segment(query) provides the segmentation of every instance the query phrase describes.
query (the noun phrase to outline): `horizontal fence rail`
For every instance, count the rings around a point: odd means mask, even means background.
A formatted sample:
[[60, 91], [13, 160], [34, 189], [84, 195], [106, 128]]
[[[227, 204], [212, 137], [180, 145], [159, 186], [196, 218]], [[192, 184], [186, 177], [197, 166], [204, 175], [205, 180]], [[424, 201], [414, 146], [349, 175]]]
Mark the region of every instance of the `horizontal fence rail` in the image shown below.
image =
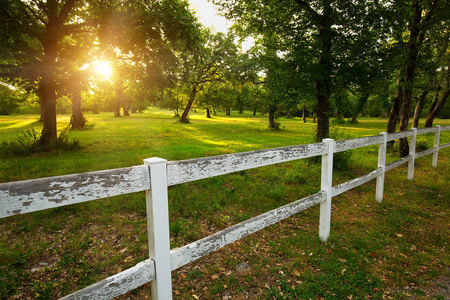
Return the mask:
[[[320, 203], [319, 235], [323, 242], [327, 240], [330, 232], [331, 198], [375, 179], [377, 180], [376, 193], [376, 201], [381, 202], [383, 197], [385, 173], [408, 162], [408, 179], [413, 179], [415, 159], [428, 155], [433, 153], [433, 166], [437, 167], [438, 151], [450, 147], [450, 143], [439, 145], [441, 131], [450, 131], [450, 126], [430, 128], [414, 129], [395, 133], [336, 141], [327, 138], [321, 143], [285, 147], [171, 162], [158, 158], [145, 159], [143, 165], [125, 168], [4, 183], [0, 183], [0, 218], [125, 194], [146, 191], [147, 199], [147, 212], [150, 258], [126, 270], [62, 298], [66, 299], [111, 299], [134, 289], [148, 282], [152, 283], [152, 299], [172, 299], [170, 272], [251, 234]], [[322, 156], [322, 177], [321, 188], [319, 192], [252, 218], [179, 248], [170, 250], [167, 190], [169, 186], [274, 164], [282, 163], [314, 156]], [[371, 145], [379, 145], [378, 168], [366, 174], [332, 187], [332, 176], [333, 154]], [[386, 165], [386, 149], [387, 142], [410, 137], [410, 151], [409, 155]], [[434, 147], [417, 153], [415, 148], [417, 134], [435, 134]]]
[[149, 181], [150, 174], [147, 166], [142, 165], [134, 167], [69, 175], [4, 183], [0, 184], [0, 218], [52, 208], [120, 195], [130, 193], [148, 190], [150, 188]]

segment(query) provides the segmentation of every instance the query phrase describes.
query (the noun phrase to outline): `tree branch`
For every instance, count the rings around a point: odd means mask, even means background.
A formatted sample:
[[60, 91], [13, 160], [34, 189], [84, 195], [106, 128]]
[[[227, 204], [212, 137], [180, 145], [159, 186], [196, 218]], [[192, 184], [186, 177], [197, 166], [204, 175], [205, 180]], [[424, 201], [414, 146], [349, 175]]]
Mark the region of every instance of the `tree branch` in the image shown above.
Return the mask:
[[310, 14], [315, 21], [319, 22], [321, 18], [321, 15], [314, 10], [310, 5], [310, 4], [305, 1], [301, 0], [294, 0], [296, 3], [300, 5], [300, 7]]

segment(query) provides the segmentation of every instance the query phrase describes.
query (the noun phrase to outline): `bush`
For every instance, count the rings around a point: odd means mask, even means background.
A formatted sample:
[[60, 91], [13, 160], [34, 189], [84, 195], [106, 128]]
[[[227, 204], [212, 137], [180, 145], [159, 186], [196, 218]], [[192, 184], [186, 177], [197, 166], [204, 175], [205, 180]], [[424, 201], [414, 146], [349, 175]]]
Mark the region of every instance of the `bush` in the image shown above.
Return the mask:
[[46, 146], [42, 145], [40, 141], [43, 134], [35, 129], [29, 129], [20, 132], [17, 137], [16, 141], [7, 142], [3, 142], [0, 146], [0, 150], [3, 155], [27, 156], [33, 154], [43, 152], [47, 152], [55, 150], [60, 151], [66, 151], [77, 150], [82, 149], [77, 140], [69, 141], [69, 137], [67, 135], [65, 131], [61, 132], [54, 144]]

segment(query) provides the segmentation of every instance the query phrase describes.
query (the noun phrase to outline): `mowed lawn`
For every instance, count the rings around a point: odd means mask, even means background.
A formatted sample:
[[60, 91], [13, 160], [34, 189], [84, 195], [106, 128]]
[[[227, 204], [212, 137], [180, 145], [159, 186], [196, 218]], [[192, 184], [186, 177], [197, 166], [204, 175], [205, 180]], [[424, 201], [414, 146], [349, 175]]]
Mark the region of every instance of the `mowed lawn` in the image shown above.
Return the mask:
[[[175, 299], [279, 299], [434, 299], [448, 299], [450, 293], [449, 224], [449, 208], [450, 148], [440, 151], [438, 168], [431, 167], [431, 156], [417, 159], [414, 181], [406, 180], [407, 168], [403, 166], [387, 173], [384, 201], [380, 204], [375, 201], [375, 183], [371, 182], [333, 199], [331, 238], [326, 244], [318, 239], [319, 210], [316, 206], [211, 254], [172, 273]], [[56, 299], [128, 268], [148, 257], [145, 199], [143, 192], [65, 207], [0, 219], [0, 294], [2, 299]], [[225, 115], [221, 113], [207, 120], [202, 112], [192, 114], [190, 124], [178, 124], [171, 112], [152, 109], [143, 113], [117, 119], [110, 113], [86, 116], [91, 129], [82, 131], [68, 131], [69, 138], [78, 140], [83, 148], [76, 151], [41, 153], [26, 157], [0, 156], [0, 182], [4, 182], [124, 167], [142, 164], [145, 158], [160, 157], [170, 161], [309, 143], [314, 142], [315, 125], [310, 118], [305, 124], [299, 119], [280, 118], [281, 131], [267, 130], [267, 117], [250, 113]], [[198, 181], [169, 188], [170, 229], [172, 247], [178, 247], [285, 204], [317, 192], [320, 188], [320, 164], [314, 158], [265, 167]], [[370, 146], [335, 157], [334, 185], [362, 175], [376, 169], [378, 146]], [[358, 124], [340, 124], [331, 126], [333, 138], [341, 139], [375, 135], [385, 130], [387, 120], [362, 118]], [[40, 127], [36, 116], [0, 116], [0, 143], [14, 141], [26, 130]], [[150, 299], [150, 287], [146, 285], [125, 295], [120, 299]], [[418, 149], [423, 150], [433, 145], [433, 135], [418, 137]], [[58, 118], [60, 132], [69, 124], [70, 115], [63, 115]], [[398, 159], [395, 145], [388, 155], [388, 163]], [[450, 142], [450, 131], [441, 135], [441, 144]], [[436, 120], [434, 124], [450, 125], [450, 120]]]

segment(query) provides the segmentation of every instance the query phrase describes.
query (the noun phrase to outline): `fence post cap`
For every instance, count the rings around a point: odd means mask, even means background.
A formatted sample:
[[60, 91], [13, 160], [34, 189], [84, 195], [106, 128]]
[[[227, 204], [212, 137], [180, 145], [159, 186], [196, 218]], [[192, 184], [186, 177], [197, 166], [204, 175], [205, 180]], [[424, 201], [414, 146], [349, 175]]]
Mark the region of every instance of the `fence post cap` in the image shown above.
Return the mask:
[[321, 142], [331, 142], [335, 140], [330, 138], [326, 138], [321, 140], [323, 141]]
[[144, 159], [144, 163], [147, 165], [162, 163], [164, 163], [168, 161], [165, 159], [160, 158], [156, 157], [154, 157], [150, 158]]

